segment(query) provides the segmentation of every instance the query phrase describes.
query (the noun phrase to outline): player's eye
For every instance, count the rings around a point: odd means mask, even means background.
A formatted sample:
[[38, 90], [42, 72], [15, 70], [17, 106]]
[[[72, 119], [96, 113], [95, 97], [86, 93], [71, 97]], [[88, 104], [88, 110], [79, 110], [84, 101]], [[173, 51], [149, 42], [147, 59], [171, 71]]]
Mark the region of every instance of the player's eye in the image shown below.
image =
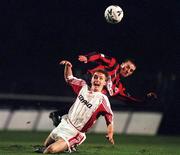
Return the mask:
[[98, 79], [98, 76], [96, 75], [93, 76], [94, 79]]
[[135, 70], [131, 69], [130, 68], [130, 72], [133, 72]]
[[103, 79], [101, 76], [100, 78], [101, 82]]

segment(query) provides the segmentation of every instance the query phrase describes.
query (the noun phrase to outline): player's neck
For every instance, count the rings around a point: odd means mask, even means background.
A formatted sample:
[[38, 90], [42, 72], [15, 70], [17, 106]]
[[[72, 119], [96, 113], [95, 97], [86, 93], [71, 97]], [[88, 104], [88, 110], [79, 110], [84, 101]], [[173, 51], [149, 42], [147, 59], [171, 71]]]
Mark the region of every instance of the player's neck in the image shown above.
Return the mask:
[[100, 87], [92, 86], [90, 89], [90, 91], [95, 92], [102, 92], [102, 87]]

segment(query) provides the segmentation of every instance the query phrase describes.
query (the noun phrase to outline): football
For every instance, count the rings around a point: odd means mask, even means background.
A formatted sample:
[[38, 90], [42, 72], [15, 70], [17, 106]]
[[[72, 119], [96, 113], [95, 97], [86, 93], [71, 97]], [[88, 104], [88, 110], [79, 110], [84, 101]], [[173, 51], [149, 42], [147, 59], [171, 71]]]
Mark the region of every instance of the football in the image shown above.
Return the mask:
[[121, 7], [117, 5], [111, 5], [107, 7], [104, 13], [104, 16], [107, 22], [112, 24], [116, 24], [120, 22], [122, 19], [124, 15], [124, 13]]

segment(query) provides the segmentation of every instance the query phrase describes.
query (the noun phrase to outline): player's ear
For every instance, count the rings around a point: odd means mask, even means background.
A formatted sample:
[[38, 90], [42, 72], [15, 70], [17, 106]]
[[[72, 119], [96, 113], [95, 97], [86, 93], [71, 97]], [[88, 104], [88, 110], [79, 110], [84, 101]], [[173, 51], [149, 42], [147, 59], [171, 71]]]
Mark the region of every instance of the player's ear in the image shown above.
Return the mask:
[[122, 63], [121, 66], [122, 69], [124, 67], [124, 63]]
[[106, 86], [107, 85], [107, 81], [108, 80], [104, 81], [103, 86]]

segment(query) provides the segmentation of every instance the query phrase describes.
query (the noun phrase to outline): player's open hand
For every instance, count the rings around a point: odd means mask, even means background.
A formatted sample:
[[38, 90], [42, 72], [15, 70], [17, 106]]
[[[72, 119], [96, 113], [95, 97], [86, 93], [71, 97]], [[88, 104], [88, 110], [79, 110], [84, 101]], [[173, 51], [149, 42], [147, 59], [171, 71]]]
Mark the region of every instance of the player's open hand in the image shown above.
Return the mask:
[[64, 65], [68, 65], [66, 66], [72, 67], [72, 65], [69, 61], [65, 60], [62, 60], [62, 62], [61, 60], [59, 64]]
[[109, 134], [110, 135], [106, 135], [106, 139], [112, 144], [114, 145], [114, 142], [113, 135]]
[[147, 93], [147, 98], [153, 99], [157, 99], [158, 98], [156, 93], [152, 92], [148, 92], [150, 93]]
[[87, 63], [87, 57], [83, 55], [79, 55], [78, 60], [82, 62]]

